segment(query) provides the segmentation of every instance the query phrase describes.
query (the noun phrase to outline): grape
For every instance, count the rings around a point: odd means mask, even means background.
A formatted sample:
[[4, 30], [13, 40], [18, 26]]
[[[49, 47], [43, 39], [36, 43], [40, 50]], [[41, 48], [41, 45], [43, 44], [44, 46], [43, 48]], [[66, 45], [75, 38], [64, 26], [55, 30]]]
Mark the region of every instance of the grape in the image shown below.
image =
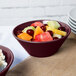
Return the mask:
[[46, 31], [49, 32], [51, 36], [53, 36], [53, 32], [50, 30]]
[[34, 26], [35, 29], [37, 26]]
[[65, 31], [65, 27], [59, 27], [58, 29], [62, 31]]
[[46, 24], [44, 24], [44, 26], [49, 26]]
[[41, 26], [41, 29], [45, 32], [46, 31], [46, 27], [45, 26]]
[[53, 37], [53, 41], [54, 40], [60, 39], [57, 37]]
[[28, 34], [32, 36], [33, 36], [34, 32], [32, 29], [29, 29], [25, 32]]
[[31, 40], [32, 41], [34, 41], [33, 37]]

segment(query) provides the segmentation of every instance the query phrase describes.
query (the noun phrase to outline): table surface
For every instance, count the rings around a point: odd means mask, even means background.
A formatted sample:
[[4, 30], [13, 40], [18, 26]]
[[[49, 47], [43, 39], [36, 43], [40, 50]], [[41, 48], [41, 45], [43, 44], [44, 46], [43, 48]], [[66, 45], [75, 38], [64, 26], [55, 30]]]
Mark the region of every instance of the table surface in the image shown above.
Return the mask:
[[[25, 60], [24, 61], [17, 65], [8, 72], [6, 76], [76, 76], [76, 39], [73, 39], [76, 38], [76, 37], [74, 37], [72, 38], [68, 38], [64, 43], [57, 53], [56, 53], [53, 55], [49, 57], [41, 58], [33, 57], [31, 56], [29, 57]], [[73, 34], [71, 33], [70, 37], [71, 36], [72, 37]], [[75, 34], [74, 36], [76, 36]]]
[[13, 51], [14, 57], [14, 61], [11, 67], [15, 67], [14, 66], [22, 61], [30, 55], [23, 49], [23, 48], [16, 40], [13, 36], [12, 33], [12, 29], [13, 31], [14, 26], [0, 26], [0, 45], [2, 45], [8, 47], [10, 50], [11, 48], [12, 53]]

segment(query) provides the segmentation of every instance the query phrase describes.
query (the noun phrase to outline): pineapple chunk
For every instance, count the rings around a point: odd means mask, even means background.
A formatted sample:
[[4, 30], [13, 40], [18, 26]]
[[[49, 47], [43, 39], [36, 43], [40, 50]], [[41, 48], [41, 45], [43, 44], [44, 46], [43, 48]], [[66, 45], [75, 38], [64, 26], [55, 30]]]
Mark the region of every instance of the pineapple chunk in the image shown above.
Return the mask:
[[66, 36], [67, 33], [63, 31], [56, 29], [52, 29], [50, 26], [46, 26], [46, 31], [50, 30], [54, 32], [56, 34], [58, 34], [62, 36]]
[[52, 29], [52, 31], [56, 34], [63, 35], [61, 36], [66, 36], [67, 33], [63, 31], [56, 29]]
[[46, 26], [46, 31], [51, 30], [52, 30], [52, 28], [48, 26]]

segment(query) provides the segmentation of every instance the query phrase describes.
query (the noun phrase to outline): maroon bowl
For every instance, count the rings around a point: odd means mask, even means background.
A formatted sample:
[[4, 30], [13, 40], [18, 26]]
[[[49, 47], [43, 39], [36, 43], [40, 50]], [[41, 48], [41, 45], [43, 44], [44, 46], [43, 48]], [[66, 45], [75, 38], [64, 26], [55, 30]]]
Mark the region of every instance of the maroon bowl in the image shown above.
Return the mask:
[[11, 65], [14, 59], [14, 56], [10, 49], [9, 49], [5, 47], [0, 45], [0, 49], [2, 49], [4, 56], [5, 54], [6, 60], [6, 61], [8, 64], [6, 68], [0, 72], [0, 76], [5, 76]]
[[52, 40], [54, 41], [41, 42], [27, 41], [20, 39], [17, 37], [17, 32], [18, 30], [22, 30], [26, 27], [31, 25], [33, 23], [37, 21], [43, 22], [44, 21], [49, 21], [47, 20], [34, 20], [36, 21], [31, 21], [21, 24], [14, 28], [13, 33], [14, 36], [23, 47], [31, 56], [40, 57], [47, 57], [52, 55], [56, 53], [66, 39], [69, 35], [71, 31], [70, 27], [66, 24], [62, 22], [57, 21], [61, 24], [60, 25], [65, 27], [66, 29], [67, 35], [66, 36], [61, 38], [62, 39]]

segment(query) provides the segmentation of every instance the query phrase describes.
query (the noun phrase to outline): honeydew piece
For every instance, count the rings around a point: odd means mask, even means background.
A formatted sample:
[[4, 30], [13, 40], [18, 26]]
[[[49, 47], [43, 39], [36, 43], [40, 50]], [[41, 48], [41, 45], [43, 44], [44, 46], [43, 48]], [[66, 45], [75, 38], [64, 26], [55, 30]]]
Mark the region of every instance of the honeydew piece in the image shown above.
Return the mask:
[[29, 27], [23, 28], [25, 29], [21, 31], [24, 32], [26, 33], [27, 30], [30, 29], [35, 30], [35, 27], [31, 26], [27, 26]]
[[51, 29], [57, 29], [61, 26], [60, 25], [57, 21], [48, 21], [47, 25], [48, 24], [49, 27], [50, 25]]
[[53, 38], [54, 37], [62, 38], [62, 36], [58, 34], [53, 34]]

